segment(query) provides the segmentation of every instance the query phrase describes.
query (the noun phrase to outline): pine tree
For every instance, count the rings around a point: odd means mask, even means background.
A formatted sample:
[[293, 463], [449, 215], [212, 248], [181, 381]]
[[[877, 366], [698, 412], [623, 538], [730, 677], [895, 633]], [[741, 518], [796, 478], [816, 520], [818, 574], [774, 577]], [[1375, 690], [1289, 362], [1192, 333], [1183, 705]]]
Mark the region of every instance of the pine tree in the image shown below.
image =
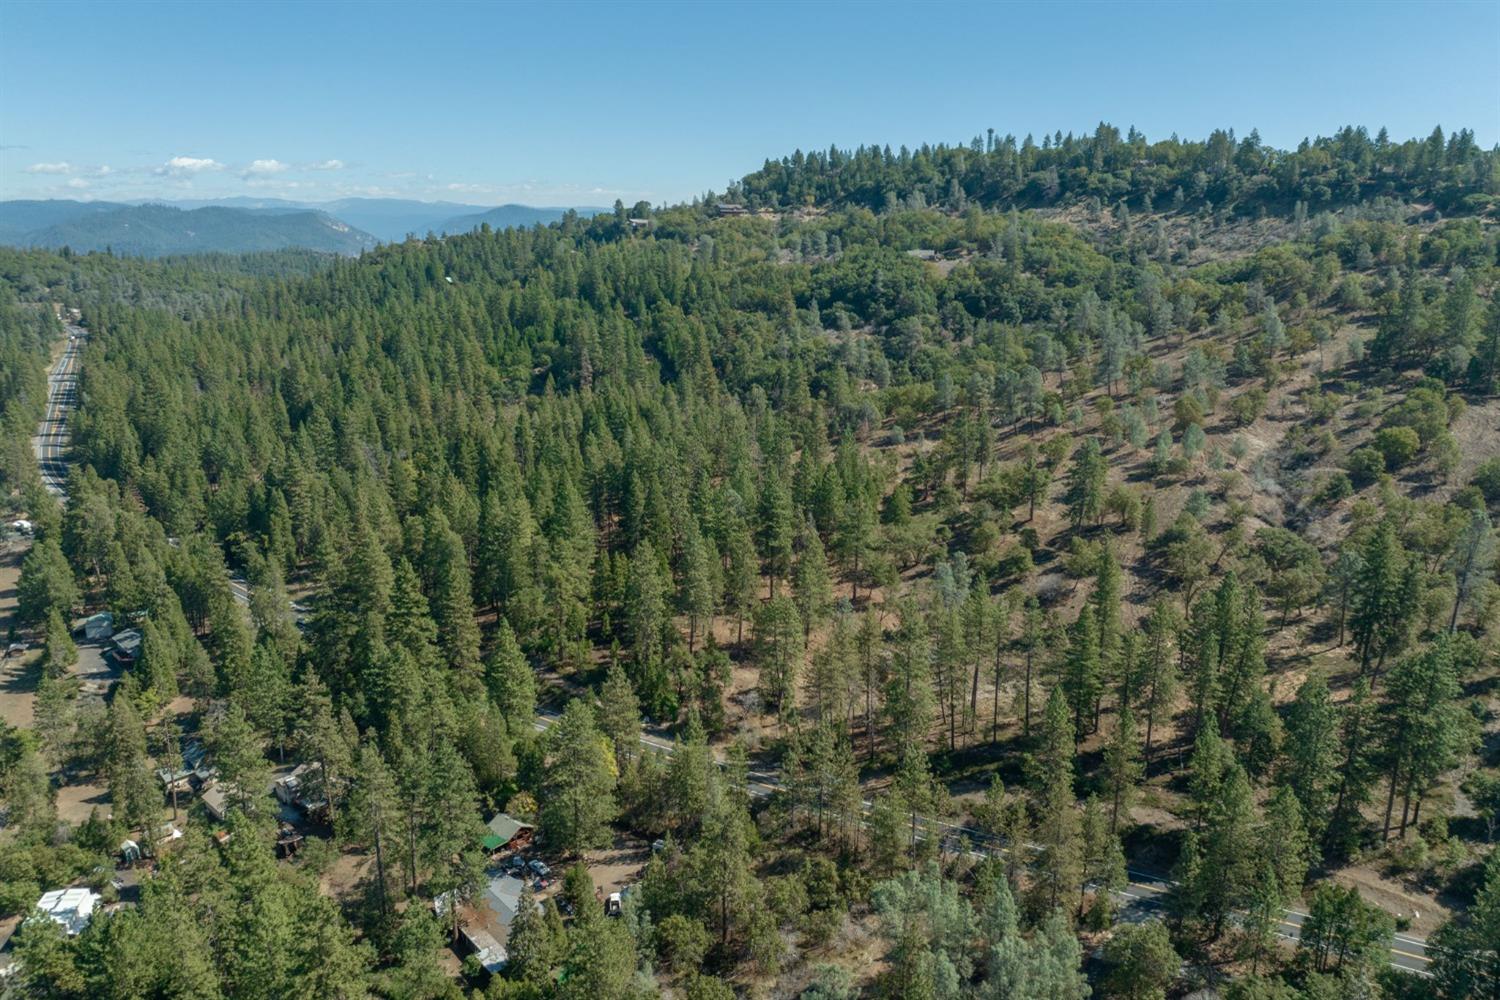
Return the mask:
[[525, 884], [522, 890], [516, 915], [509, 929], [507, 939], [507, 978], [539, 988], [551, 980], [558, 959], [552, 935], [545, 923], [541, 906], [537, 902], [530, 886]]
[[799, 536], [799, 548], [793, 581], [793, 589], [795, 604], [802, 621], [805, 639], [809, 636], [812, 629], [827, 619], [832, 601], [832, 585], [826, 557], [814, 523], [808, 520]]
[[147, 758], [145, 729], [129, 697], [116, 697], [111, 703], [109, 711], [107, 770], [111, 799], [117, 816], [130, 830], [145, 830], [153, 826], [161, 811], [161, 798]]
[[1094, 706], [1103, 689], [1096, 617], [1085, 610], [1069, 631], [1067, 649], [1064, 654], [1061, 685], [1073, 714], [1073, 729], [1076, 739], [1081, 739], [1085, 732], [1084, 720], [1086, 716], [1092, 716]]
[[638, 753], [640, 745], [641, 718], [639, 703], [632, 684], [618, 662], [613, 662], [600, 689], [598, 720], [600, 729], [609, 740], [614, 752], [617, 769], [623, 770], [626, 763]]
[[769, 596], [774, 599], [777, 579], [784, 579], [791, 570], [794, 550], [795, 514], [791, 498], [780, 473], [768, 471], [761, 490], [757, 516], [756, 544], [765, 568]]
[[[1106, 544], [1101, 552], [1089, 609], [1095, 618], [1099, 657], [1101, 682], [1113, 679], [1118, 686], [1123, 679], [1121, 606], [1123, 581], [1119, 565], [1112, 547]], [[1100, 691], [1094, 698], [1092, 728], [1098, 730], [1102, 691], [1102, 682]]]
[[1387, 657], [1401, 652], [1409, 639], [1418, 595], [1417, 566], [1408, 557], [1397, 536], [1393, 524], [1386, 519], [1380, 523], [1362, 550], [1362, 566], [1354, 585], [1352, 601], [1351, 627], [1358, 651], [1361, 674], [1374, 662], [1377, 677]]
[[1080, 918], [1084, 913], [1084, 904], [1090, 888], [1094, 891], [1095, 901], [1090, 916], [1093, 926], [1107, 926], [1111, 921], [1113, 913], [1113, 894], [1124, 888], [1128, 881], [1124, 856], [1119, 837], [1112, 827], [1110, 819], [1096, 797], [1091, 795], [1085, 804], [1080, 833], [1082, 859], [1078, 911]]
[[512, 733], [528, 731], [534, 721], [536, 713], [536, 682], [534, 672], [517, 643], [515, 635], [508, 622], [502, 621], [497, 632], [495, 644], [485, 662], [485, 684], [490, 696]]
[[659, 560], [654, 549], [649, 541], [642, 541], [630, 559], [625, 595], [625, 613], [637, 669], [643, 673], [660, 663], [665, 653], [664, 636], [668, 621], [664, 586], [661, 575]]
[[1449, 559], [1450, 570], [1454, 577], [1455, 598], [1448, 627], [1451, 632], [1455, 629], [1461, 611], [1472, 599], [1480, 581], [1490, 573], [1495, 561], [1496, 543], [1492, 526], [1486, 510], [1475, 508]]
[[1175, 700], [1178, 687], [1177, 659], [1172, 649], [1181, 624], [1174, 607], [1159, 599], [1154, 602], [1144, 624], [1144, 634], [1140, 658], [1137, 684], [1141, 693], [1141, 708], [1147, 717], [1143, 755], [1146, 765], [1150, 762], [1155, 722], [1169, 711]]
[[794, 698], [804, 650], [802, 626], [796, 608], [791, 600], [783, 596], [768, 600], [757, 609], [755, 617], [755, 646], [760, 679], [759, 688], [763, 702], [776, 713], [779, 722], [783, 722], [787, 710], [795, 707]]
[[462, 539], [448, 527], [446, 518], [435, 512], [427, 528], [424, 555], [432, 582], [430, 593], [433, 617], [437, 624], [439, 645], [449, 667], [461, 674], [478, 672], [479, 664], [479, 635], [474, 616], [471, 580], [467, 556]]
[[1334, 801], [1339, 762], [1338, 712], [1332, 703], [1326, 681], [1320, 673], [1313, 673], [1304, 681], [1287, 713], [1281, 778], [1299, 803], [1313, 840], [1320, 840], [1329, 820]]
[[1037, 758], [1035, 813], [1036, 817], [1034, 835], [1041, 850], [1036, 870], [1035, 895], [1043, 913], [1055, 909], [1080, 882], [1082, 860], [1079, 839], [1079, 821], [1074, 798], [1074, 734], [1066, 703], [1059, 688], [1054, 688], [1048, 700], [1042, 722], [1042, 743]]
[[756, 592], [756, 580], [759, 571], [753, 538], [742, 519], [736, 518], [734, 523], [727, 531], [725, 547], [724, 592], [723, 602], [726, 609], [734, 614], [737, 620], [737, 642], [742, 642], [744, 621], [755, 606]]
[[227, 802], [245, 816], [256, 816], [264, 809], [271, 776], [271, 768], [265, 757], [262, 742], [239, 703], [231, 701], [220, 720], [213, 726], [209, 741], [220, 782], [225, 791]]
[[66, 620], [78, 603], [80, 596], [71, 568], [57, 541], [52, 538], [43, 538], [36, 542], [22, 562], [21, 573], [17, 586], [17, 619], [22, 624], [44, 624], [54, 609]]
[[702, 911], [717, 930], [721, 944], [727, 944], [754, 886], [750, 873], [753, 827], [741, 804], [727, 798], [717, 801], [704, 818], [701, 835], [687, 854], [686, 867], [701, 902]]
[[1123, 1000], [1164, 1000], [1168, 989], [1177, 978], [1182, 961], [1174, 949], [1166, 925], [1156, 919], [1144, 923], [1125, 925], [1116, 930], [1104, 948], [1104, 960], [1109, 969], [1104, 980], [1108, 995]]
[[56, 606], [48, 610], [45, 633], [44, 662], [44, 671], [49, 678], [63, 678], [78, 661], [78, 651], [60, 610]]
[[1358, 841], [1362, 824], [1361, 809], [1368, 801], [1375, 773], [1375, 719], [1368, 681], [1362, 678], [1357, 681], [1353, 693], [1340, 712], [1339, 741], [1338, 789], [1325, 836], [1326, 849], [1338, 856], [1346, 856]]
[[616, 810], [614, 797], [616, 770], [606, 739], [597, 727], [594, 712], [585, 700], [570, 701], [558, 722], [546, 734], [546, 759], [542, 791], [541, 828], [545, 837], [563, 853], [574, 854], [607, 842], [607, 825], [614, 817]]
[[1482, 883], [1472, 904], [1464, 915], [1449, 918], [1431, 938], [1433, 960], [1430, 968], [1439, 988], [1439, 995], [1448, 998], [1471, 997], [1477, 1000], [1497, 1000], [1500, 996], [1500, 953], [1494, 946], [1500, 939], [1500, 851], [1491, 851], [1483, 869]]
[[1102, 516], [1107, 467], [1097, 439], [1089, 438], [1074, 457], [1063, 498], [1067, 508], [1070, 521], [1075, 531], [1089, 523], [1098, 521]]
[[353, 775], [355, 747], [341, 719], [335, 715], [328, 689], [313, 672], [307, 671], [293, 698], [299, 709], [293, 732], [293, 742], [304, 758], [319, 765], [310, 775], [310, 785], [306, 790], [309, 797], [323, 797], [328, 803], [330, 819], [338, 828], [339, 815], [349, 780]]
[[688, 518], [682, 545], [679, 606], [689, 619], [689, 653], [693, 652], [701, 620], [706, 629], [710, 629], [720, 590], [718, 555], [713, 549], [712, 542], [704, 538], [693, 518]]
[[1104, 751], [1103, 774], [1108, 797], [1109, 828], [1112, 834], [1117, 831], [1122, 816], [1128, 818], [1133, 798], [1144, 771], [1134, 718], [1131, 712], [1125, 711], [1118, 717], [1114, 731]]
[[[1415, 824], [1424, 796], [1443, 773], [1455, 765], [1473, 737], [1473, 720], [1459, 699], [1461, 691], [1453, 647], [1456, 639], [1444, 632], [1431, 647], [1402, 661], [1390, 675], [1384, 709], [1383, 746], [1388, 782], [1382, 838], [1389, 839], [1394, 802], [1399, 790], [1403, 801], [1398, 837], [1405, 837], [1409, 815]], [[1416, 814], [1412, 813], [1413, 797], [1416, 801]]]
[[347, 827], [353, 836], [369, 845], [375, 856], [376, 879], [375, 888], [382, 916], [390, 914], [391, 875], [388, 870], [390, 849], [395, 842], [399, 810], [396, 783], [379, 749], [373, 742], [367, 740], [361, 743], [355, 763], [355, 776], [351, 786], [347, 814]]

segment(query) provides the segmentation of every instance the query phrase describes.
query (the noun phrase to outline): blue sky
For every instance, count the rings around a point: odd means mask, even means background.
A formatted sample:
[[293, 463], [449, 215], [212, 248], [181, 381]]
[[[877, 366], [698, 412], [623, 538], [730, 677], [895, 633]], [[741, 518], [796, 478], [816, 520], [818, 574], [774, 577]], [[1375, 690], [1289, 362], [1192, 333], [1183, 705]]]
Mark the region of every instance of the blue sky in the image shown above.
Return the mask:
[[1395, 138], [1469, 126], [1485, 147], [1500, 142], [1500, 3], [1240, 4], [964, 4], [704, 3], [521, 5], [414, 3], [41, 3], [7, 0], [0, 7], [0, 197], [199, 198], [251, 195], [318, 201], [353, 195], [386, 195], [472, 203], [595, 204], [685, 200], [798, 147], [964, 141], [992, 126], [998, 133], [1089, 132], [1102, 119], [1156, 136], [1200, 137], [1223, 125], [1282, 146], [1353, 123], [1388, 127]]

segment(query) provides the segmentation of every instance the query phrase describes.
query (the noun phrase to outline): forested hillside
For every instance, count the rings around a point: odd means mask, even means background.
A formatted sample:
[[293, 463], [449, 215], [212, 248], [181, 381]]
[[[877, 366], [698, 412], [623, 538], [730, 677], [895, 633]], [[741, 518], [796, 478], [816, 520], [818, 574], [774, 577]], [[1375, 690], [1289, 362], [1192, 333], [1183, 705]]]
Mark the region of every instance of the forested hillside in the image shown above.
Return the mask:
[[[151, 262], [33, 253], [0, 254], [0, 485], [39, 527], [19, 579], [14, 630], [39, 639], [31, 720], [0, 728], [0, 914], [26, 914], [43, 891], [89, 878], [124, 837], [184, 817], [186, 836], [125, 905], [71, 939], [47, 919], [18, 929], [16, 990], [38, 996], [1059, 998], [1180, 996], [1207, 986], [1233, 998], [1500, 996], [1500, 747], [1494, 511], [1500, 504], [1500, 156], [1461, 132], [1400, 143], [1352, 129], [1281, 152], [1231, 134], [1155, 143], [1102, 125], [1094, 137], [793, 155], [701, 203], [385, 246], [352, 259], [254, 258]], [[52, 302], [82, 308], [87, 323], [67, 504], [59, 516], [20, 467], [40, 404]], [[521, 895], [495, 977], [451, 952], [498, 870], [483, 824], [497, 809], [537, 826], [537, 855], [567, 875]], [[104, 703], [79, 691], [67, 623], [101, 609], [140, 625], [141, 650]], [[316, 763], [328, 821], [287, 861], [268, 782], [295, 763]], [[152, 771], [180, 768], [180, 735], [202, 739], [225, 794], [223, 819], [164, 794]], [[99, 808], [69, 823], [59, 805], [91, 781]], [[618, 920], [595, 897], [628, 882]], [[246, 606], [233, 600], [228, 574], [250, 581]]]

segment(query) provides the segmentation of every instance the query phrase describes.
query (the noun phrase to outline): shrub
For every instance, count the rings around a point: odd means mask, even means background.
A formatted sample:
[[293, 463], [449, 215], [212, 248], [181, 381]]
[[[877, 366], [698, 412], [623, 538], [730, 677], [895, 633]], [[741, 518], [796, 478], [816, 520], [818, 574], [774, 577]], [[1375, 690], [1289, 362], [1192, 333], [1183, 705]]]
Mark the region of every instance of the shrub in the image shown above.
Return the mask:
[[1341, 472], [1330, 475], [1326, 478], [1314, 498], [1317, 503], [1323, 506], [1332, 506], [1353, 494], [1354, 488], [1349, 476]]
[[1384, 454], [1371, 447], [1363, 447], [1351, 452], [1345, 462], [1345, 468], [1352, 480], [1362, 486], [1375, 481], [1385, 469], [1386, 464]]
[[1487, 503], [1491, 505], [1500, 504], [1500, 458], [1492, 458], [1480, 464], [1475, 470], [1470, 480], [1471, 484], [1478, 488]]
[[1231, 416], [1237, 425], [1244, 426], [1251, 424], [1261, 416], [1266, 406], [1267, 394], [1263, 389], [1256, 387], [1248, 390], [1231, 401], [1229, 407]]
[[1373, 442], [1373, 448], [1382, 455], [1385, 468], [1392, 471], [1405, 467], [1413, 461], [1421, 449], [1421, 439], [1417, 431], [1407, 426], [1384, 427], [1376, 433]]

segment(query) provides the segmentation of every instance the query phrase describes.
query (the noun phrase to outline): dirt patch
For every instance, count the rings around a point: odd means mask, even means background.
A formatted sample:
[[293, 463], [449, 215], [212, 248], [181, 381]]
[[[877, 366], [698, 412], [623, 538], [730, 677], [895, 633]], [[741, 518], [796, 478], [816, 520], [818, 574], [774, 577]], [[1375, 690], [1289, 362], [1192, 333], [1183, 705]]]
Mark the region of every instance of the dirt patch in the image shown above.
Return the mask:
[[5, 649], [11, 642], [19, 640], [19, 625], [16, 620], [17, 590], [21, 563], [29, 548], [29, 543], [11, 541], [0, 543], [0, 721], [15, 727], [30, 727], [33, 719], [34, 692], [39, 679], [40, 649], [34, 648], [15, 656], [4, 656]]
[[584, 858], [596, 888], [605, 896], [639, 882], [643, 870], [650, 857], [650, 846], [646, 841], [622, 835], [616, 836], [610, 848], [586, 852]]
[[88, 783], [64, 785], [57, 790], [56, 803], [58, 819], [75, 824], [85, 822], [96, 807], [102, 816], [112, 815], [112, 807], [108, 787], [101, 781]]
[[375, 859], [373, 853], [346, 851], [339, 853], [320, 878], [320, 887], [325, 894], [336, 900], [342, 901], [355, 898], [359, 893], [358, 886], [373, 877]]
[[1449, 911], [1440, 904], [1432, 894], [1386, 877], [1366, 866], [1357, 865], [1344, 868], [1333, 876], [1334, 881], [1357, 889], [1365, 900], [1378, 905], [1387, 912], [1410, 921], [1409, 932], [1423, 938], [1435, 931], [1449, 916]]
[[1459, 484], [1467, 483], [1477, 466], [1490, 459], [1500, 457], [1500, 401], [1493, 400], [1470, 406], [1452, 423], [1450, 428], [1459, 445], [1459, 465], [1450, 481]]

